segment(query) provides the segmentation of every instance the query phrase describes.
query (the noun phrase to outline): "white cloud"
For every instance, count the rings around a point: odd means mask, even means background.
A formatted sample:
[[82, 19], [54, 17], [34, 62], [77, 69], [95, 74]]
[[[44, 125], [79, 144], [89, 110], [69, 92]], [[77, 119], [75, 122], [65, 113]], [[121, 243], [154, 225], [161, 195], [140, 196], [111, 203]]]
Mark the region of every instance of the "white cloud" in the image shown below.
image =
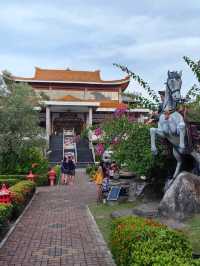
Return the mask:
[[34, 66], [49, 67], [53, 68], [70, 67], [76, 69], [101, 69], [104, 79], [123, 77], [123, 74], [112, 66], [113, 61], [125, 64], [151, 82], [153, 87], [160, 88], [165, 81], [167, 69], [184, 69], [183, 81], [183, 86], [187, 87], [195, 81], [192, 74], [182, 59], [182, 55], [188, 55], [194, 58], [198, 58], [200, 54], [200, 34], [199, 30], [200, 20], [199, 14], [200, 8], [200, 2], [195, 0], [191, 2], [184, 2], [168, 0], [169, 1], [145, 0], [139, 2], [127, 1], [104, 1], [89, 0], [85, 1], [54, 0], [42, 1], [15, 1], [0, 4], [0, 33], [2, 37], [0, 44], [0, 69], [8, 69], [17, 75], [32, 76]]

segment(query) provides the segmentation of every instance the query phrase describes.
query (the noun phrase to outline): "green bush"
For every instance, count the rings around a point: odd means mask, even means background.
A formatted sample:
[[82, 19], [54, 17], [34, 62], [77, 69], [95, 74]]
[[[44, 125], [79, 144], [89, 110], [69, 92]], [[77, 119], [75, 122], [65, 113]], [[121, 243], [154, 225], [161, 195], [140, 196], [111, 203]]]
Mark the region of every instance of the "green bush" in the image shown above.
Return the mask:
[[94, 165], [88, 165], [86, 168], [86, 174], [89, 175], [89, 176], [91, 179], [93, 175], [94, 175], [98, 168], [98, 166], [93, 164]]
[[168, 171], [170, 167], [168, 161], [172, 165], [172, 160], [167, 158], [171, 156], [170, 152], [167, 157], [167, 151], [166, 146], [162, 141], [162, 144], [159, 140], [157, 144], [158, 148], [158, 156], [153, 156], [151, 151], [150, 134], [150, 128], [151, 126], [140, 123], [134, 123], [129, 121], [128, 117], [124, 116], [122, 117], [113, 119], [108, 122], [106, 122], [102, 125], [102, 129], [104, 133], [103, 141], [105, 149], [110, 148], [113, 152], [112, 158], [116, 161], [118, 165], [125, 165], [128, 170], [140, 176], [155, 177], [162, 177], [168, 175]]
[[48, 169], [48, 161], [43, 155], [40, 149], [38, 148], [30, 148], [24, 150], [22, 155], [17, 166], [16, 172], [22, 174], [20, 173], [27, 174], [32, 168], [32, 172], [35, 174], [42, 174], [47, 173]]
[[27, 173], [31, 170], [32, 170], [34, 174], [43, 174], [48, 171], [48, 160], [44, 157], [40, 148], [40, 147], [28, 147], [21, 149], [18, 154], [12, 154], [12, 152], [8, 153], [7, 156], [1, 156], [1, 153], [0, 156], [0, 173], [5, 175], [9, 174], [14, 175], [12, 174], [23, 175], [27, 175]]
[[111, 233], [111, 247], [113, 255], [116, 261], [117, 265], [124, 266], [152, 266], [150, 265], [159, 266], [165, 265], [172, 266], [177, 265], [183, 266], [183, 265], [187, 266], [192, 265], [199, 262], [192, 260], [192, 250], [189, 242], [183, 234], [179, 232], [169, 229], [165, 226], [154, 221], [150, 219], [145, 219], [137, 217], [123, 217], [113, 221]]
[[26, 204], [27, 202], [32, 196], [35, 190], [36, 186], [36, 185], [34, 182], [30, 181], [21, 181], [15, 185], [11, 187], [10, 186], [12, 205], [13, 203], [13, 215], [14, 217], [18, 216]]
[[46, 175], [44, 174], [45, 175], [40, 175], [36, 177], [35, 182], [37, 186], [47, 186], [49, 183], [48, 178], [46, 173]]
[[7, 179], [13, 179], [24, 180], [26, 177], [26, 175], [0, 175], [0, 180]]
[[0, 186], [1, 188], [2, 184], [4, 184], [8, 187], [10, 187], [16, 184], [21, 180], [17, 179], [0, 179]]
[[7, 227], [12, 214], [12, 208], [13, 208], [12, 204], [0, 204], [0, 232], [1, 234], [3, 230]]
[[58, 183], [61, 176], [61, 166], [60, 165], [56, 165], [55, 167], [54, 165], [54, 169], [56, 173], [56, 183]]

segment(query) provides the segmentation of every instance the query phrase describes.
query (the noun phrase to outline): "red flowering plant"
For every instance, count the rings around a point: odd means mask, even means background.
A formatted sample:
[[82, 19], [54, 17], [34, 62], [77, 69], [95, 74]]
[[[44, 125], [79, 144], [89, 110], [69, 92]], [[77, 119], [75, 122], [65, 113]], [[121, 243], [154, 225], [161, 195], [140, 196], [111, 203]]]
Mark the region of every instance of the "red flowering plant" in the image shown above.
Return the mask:
[[94, 133], [97, 137], [102, 135], [103, 132], [101, 128], [99, 127], [95, 129], [94, 132]]
[[105, 150], [104, 145], [105, 144], [99, 143], [96, 145], [96, 155], [101, 156]]
[[104, 148], [109, 149], [113, 151], [112, 157], [120, 167], [122, 165], [126, 165], [126, 169], [134, 173], [139, 176], [147, 176], [148, 178], [155, 177], [162, 178], [163, 175], [164, 177], [168, 167], [166, 165], [166, 157], [163, 153], [164, 147], [158, 143], [158, 145], [160, 152], [158, 156], [154, 157], [151, 152], [150, 137], [150, 126], [140, 123], [134, 123], [130, 121], [128, 113], [123, 109], [121, 110], [117, 110], [115, 116], [114, 114], [114, 119], [104, 122], [101, 128], [104, 133], [101, 142], [104, 143]]

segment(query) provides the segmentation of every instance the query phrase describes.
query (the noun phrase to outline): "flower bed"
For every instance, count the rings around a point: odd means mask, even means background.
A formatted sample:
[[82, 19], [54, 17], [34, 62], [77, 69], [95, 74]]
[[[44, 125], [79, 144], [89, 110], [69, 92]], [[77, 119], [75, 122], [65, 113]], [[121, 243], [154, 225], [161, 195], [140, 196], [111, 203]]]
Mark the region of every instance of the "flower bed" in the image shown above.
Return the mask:
[[11, 193], [11, 197], [13, 206], [13, 212], [12, 214], [13, 218], [16, 218], [21, 212], [26, 204], [30, 199], [35, 191], [36, 185], [34, 182], [30, 181], [22, 181], [18, 183], [10, 188]]
[[192, 260], [192, 250], [188, 240], [186, 238], [182, 233], [169, 229], [165, 226], [154, 221], [149, 219], [145, 219], [137, 217], [126, 217], [124, 218], [120, 218], [113, 221], [111, 232], [111, 247], [113, 255], [117, 264], [121, 266], [143, 266], [147, 265], [172, 266], [177, 265], [179, 266], [200, 265], [200, 260]]
[[34, 182], [28, 181], [21, 181], [9, 188], [11, 195], [11, 204], [5, 204], [1, 203], [0, 206], [0, 237], [1, 237], [5, 234], [8, 229], [9, 222], [17, 218], [20, 214], [25, 206], [32, 196], [35, 190], [36, 185]]

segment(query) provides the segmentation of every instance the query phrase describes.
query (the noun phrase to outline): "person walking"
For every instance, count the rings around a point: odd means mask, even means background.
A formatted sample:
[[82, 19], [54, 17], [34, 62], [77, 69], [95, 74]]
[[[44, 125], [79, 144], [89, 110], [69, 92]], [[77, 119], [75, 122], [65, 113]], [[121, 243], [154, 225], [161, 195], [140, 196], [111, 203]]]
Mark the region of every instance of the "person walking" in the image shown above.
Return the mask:
[[61, 165], [61, 184], [67, 184], [68, 179], [67, 181], [68, 168], [68, 164], [67, 159], [68, 158], [64, 157]]
[[67, 166], [68, 164], [67, 169], [68, 167], [67, 173], [67, 177], [68, 181], [70, 184], [74, 184], [75, 178], [75, 164], [73, 160], [72, 161], [72, 156], [68, 156], [68, 159]]

